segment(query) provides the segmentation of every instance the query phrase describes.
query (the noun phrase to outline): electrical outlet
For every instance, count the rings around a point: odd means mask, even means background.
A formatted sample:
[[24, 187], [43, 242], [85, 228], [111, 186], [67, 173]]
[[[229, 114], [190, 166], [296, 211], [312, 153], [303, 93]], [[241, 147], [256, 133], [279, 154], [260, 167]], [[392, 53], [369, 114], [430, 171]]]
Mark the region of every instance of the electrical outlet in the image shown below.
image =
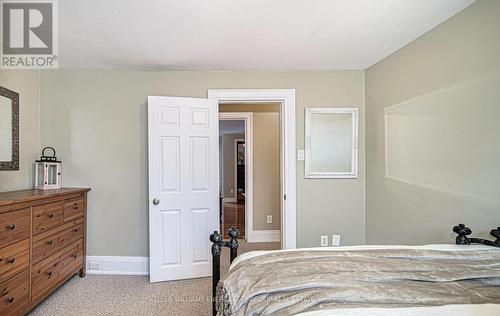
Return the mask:
[[272, 215], [268, 215], [267, 218], [267, 223], [270, 224], [272, 223]]
[[340, 246], [340, 244], [341, 236], [339, 235], [333, 234], [332, 237], [332, 246]]
[[231, 188], [230, 190], [230, 194], [234, 194], [234, 189]]
[[101, 268], [101, 263], [99, 262], [88, 262], [88, 269], [91, 270], [100, 270]]
[[321, 246], [323, 247], [328, 246], [328, 236], [326, 235], [322, 235], [321, 238]]
[[305, 151], [302, 149], [301, 149], [297, 151], [297, 159], [300, 161], [304, 161], [305, 159]]

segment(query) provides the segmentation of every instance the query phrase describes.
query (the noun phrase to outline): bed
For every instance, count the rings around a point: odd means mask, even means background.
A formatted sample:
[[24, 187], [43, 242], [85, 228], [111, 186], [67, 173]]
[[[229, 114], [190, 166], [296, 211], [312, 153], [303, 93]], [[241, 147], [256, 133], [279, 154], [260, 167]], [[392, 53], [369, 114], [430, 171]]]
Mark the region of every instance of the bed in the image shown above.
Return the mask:
[[[217, 232], [211, 235], [213, 263], [213, 314], [222, 316], [245, 315], [415, 315], [500, 315], [500, 227], [491, 231], [494, 241], [467, 237], [473, 232], [462, 223], [452, 229], [457, 235], [455, 244], [415, 246], [362, 246], [314, 248], [271, 251], [254, 251], [237, 256], [239, 232], [235, 229], [229, 229], [230, 240], [225, 242]], [[224, 279], [220, 280], [220, 254], [223, 247], [230, 248], [231, 267]]]

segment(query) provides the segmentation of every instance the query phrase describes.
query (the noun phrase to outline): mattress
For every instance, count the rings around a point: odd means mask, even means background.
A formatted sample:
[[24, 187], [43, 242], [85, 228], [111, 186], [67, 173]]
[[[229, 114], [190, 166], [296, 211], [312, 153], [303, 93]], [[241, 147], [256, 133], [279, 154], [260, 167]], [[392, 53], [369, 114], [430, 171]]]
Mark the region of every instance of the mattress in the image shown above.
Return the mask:
[[305, 316], [423, 316], [421, 315], [430, 316], [496, 316], [500, 315], [500, 304], [452, 304], [452, 305], [421, 307], [391, 308], [353, 308], [347, 309], [343, 308], [301, 313], [296, 315]]

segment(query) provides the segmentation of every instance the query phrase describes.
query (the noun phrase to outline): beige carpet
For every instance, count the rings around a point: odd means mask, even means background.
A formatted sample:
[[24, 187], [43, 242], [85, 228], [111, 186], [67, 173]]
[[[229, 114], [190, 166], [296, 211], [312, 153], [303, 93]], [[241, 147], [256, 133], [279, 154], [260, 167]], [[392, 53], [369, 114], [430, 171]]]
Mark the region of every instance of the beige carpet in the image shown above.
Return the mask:
[[[49, 297], [29, 314], [34, 316], [75, 315], [166, 315], [172, 316], [183, 315], [211, 315], [211, 278], [202, 278], [150, 284], [148, 276], [106, 276], [88, 275], [84, 278], [74, 277]], [[239, 253], [255, 250], [271, 250], [280, 248], [280, 243], [248, 243], [240, 241]], [[226, 247], [221, 258], [221, 275], [228, 270], [229, 251]]]

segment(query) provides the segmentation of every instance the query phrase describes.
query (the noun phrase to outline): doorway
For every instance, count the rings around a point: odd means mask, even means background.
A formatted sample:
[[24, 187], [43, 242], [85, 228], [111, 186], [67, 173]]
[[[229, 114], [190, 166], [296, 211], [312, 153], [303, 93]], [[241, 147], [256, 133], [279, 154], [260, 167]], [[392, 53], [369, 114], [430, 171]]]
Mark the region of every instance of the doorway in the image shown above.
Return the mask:
[[224, 233], [229, 228], [234, 226], [240, 230], [241, 237], [249, 243], [275, 243], [274, 247], [281, 248], [281, 217], [282, 209], [281, 164], [280, 145], [281, 141], [280, 124], [280, 103], [255, 104], [227, 103], [219, 105], [219, 116], [220, 158], [221, 188], [222, 196], [221, 229]]
[[[280, 111], [280, 134], [282, 138], [280, 144], [280, 150], [281, 192], [280, 200], [281, 204], [280, 225], [280, 237], [282, 249], [296, 249], [296, 143], [295, 89], [244, 89], [242, 90], [208, 90], [208, 98], [217, 102], [219, 106], [226, 104], [249, 104], [260, 105], [272, 103], [279, 103]], [[245, 233], [248, 240], [248, 230]], [[246, 194], [248, 200], [248, 187]]]
[[[215, 230], [220, 230], [219, 220], [218, 149], [218, 108], [221, 104], [234, 103], [246, 103], [259, 104], [272, 102], [280, 104], [281, 115], [280, 122], [280, 131], [283, 138], [280, 144], [281, 172], [281, 212], [280, 216], [281, 248], [292, 249], [296, 247], [296, 171], [295, 152], [296, 148], [295, 93], [294, 89], [260, 89], [258, 90], [208, 90], [208, 99], [198, 98], [156, 96], [148, 96], [148, 127], [149, 221], [150, 269], [150, 281], [154, 282], [207, 276], [211, 274], [210, 244], [206, 234]], [[245, 190], [245, 205], [248, 205], [250, 189], [248, 185]], [[249, 250], [243, 242], [240, 250]], [[245, 148], [250, 145], [245, 138]], [[247, 185], [250, 180], [245, 177]], [[248, 239], [248, 231], [244, 232]]]

